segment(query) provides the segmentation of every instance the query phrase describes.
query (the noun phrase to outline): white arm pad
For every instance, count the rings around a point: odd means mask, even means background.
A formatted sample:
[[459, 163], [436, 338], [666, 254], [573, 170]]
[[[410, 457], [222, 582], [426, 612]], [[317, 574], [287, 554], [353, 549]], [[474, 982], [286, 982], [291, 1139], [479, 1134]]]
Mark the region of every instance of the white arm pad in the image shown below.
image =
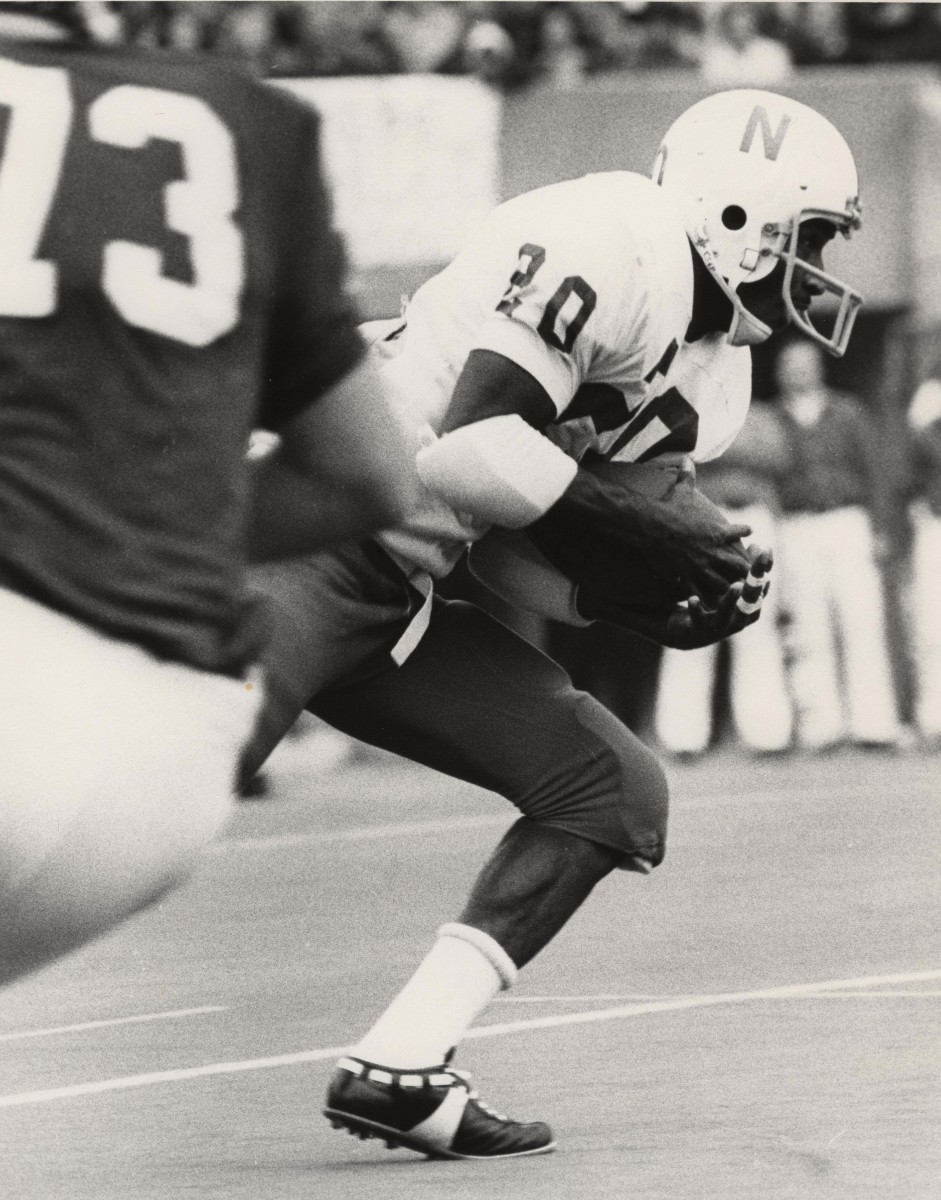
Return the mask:
[[482, 521], [510, 528], [520, 528], [538, 519], [563, 495], [577, 472], [577, 463], [516, 414], [490, 418], [465, 426], [447, 434], [418, 452], [416, 465], [419, 476], [427, 488], [451, 506]]

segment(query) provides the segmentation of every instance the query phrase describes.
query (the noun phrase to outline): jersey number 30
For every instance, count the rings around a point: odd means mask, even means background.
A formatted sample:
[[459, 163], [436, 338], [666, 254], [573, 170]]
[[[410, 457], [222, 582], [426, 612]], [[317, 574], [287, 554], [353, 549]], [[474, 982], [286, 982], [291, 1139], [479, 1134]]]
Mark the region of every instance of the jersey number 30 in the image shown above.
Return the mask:
[[[235, 148], [231, 133], [214, 111], [198, 97], [161, 89], [124, 85], [105, 91], [88, 109], [88, 133], [94, 141], [130, 150], [141, 149], [155, 137], [179, 144], [185, 176], [163, 188], [166, 227], [187, 238], [194, 281], [183, 282], [164, 275], [162, 253], [156, 248], [125, 240], [108, 241], [102, 249], [102, 289], [123, 319], [131, 325], [201, 348], [232, 330], [238, 322], [244, 275], [244, 240], [233, 218], [239, 200]], [[57, 191], [74, 118], [74, 105], [67, 73], [60, 69], [24, 65], [0, 60], [0, 107], [10, 110], [0, 170], [0, 316], [45, 317], [55, 312], [59, 295], [57, 263], [36, 256]]]

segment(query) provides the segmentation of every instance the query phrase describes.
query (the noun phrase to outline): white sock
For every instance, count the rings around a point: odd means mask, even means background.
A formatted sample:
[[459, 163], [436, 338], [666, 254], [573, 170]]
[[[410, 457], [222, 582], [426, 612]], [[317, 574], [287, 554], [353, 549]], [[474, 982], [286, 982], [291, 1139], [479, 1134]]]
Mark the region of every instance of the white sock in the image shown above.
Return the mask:
[[376, 1064], [397, 1069], [412, 1069], [439, 1065], [497, 993], [514, 982], [517, 970], [511, 959], [493, 938], [476, 928], [459, 924], [441, 926], [437, 940], [412, 977], [352, 1052], [355, 1056]]

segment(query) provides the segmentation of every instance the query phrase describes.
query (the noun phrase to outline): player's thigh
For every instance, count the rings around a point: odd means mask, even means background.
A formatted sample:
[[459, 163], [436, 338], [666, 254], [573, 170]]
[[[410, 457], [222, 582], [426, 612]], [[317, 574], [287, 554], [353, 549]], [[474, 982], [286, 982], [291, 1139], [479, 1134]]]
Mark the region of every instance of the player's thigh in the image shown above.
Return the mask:
[[587, 694], [576, 690], [563, 668], [473, 605], [437, 601], [429, 631], [404, 665], [354, 686], [330, 689], [312, 705], [312, 710], [330, 723], [360, 739], [505, 796], [527, 816], [657, 863], [663, 856], [667, 810], [667, 788], [662, 768], [650, 751], [603, 706]]
[[235, 759], [255, 713], [256, 693], [239, 682], [160, 662], [133, 647], [111, 641], [29, 603], [9, 602], [8, 594], [0, 598], [0, 642], [6, 665], [6, 686], [0, 694], [0, 741], [4, 746], [4, 781], [0, 810], [0, 978], [82, 943], [153, 900], [189, 873], [201, 849], [218, 833], [231, 810]]
[[266, 637], [260, 665], [264, 679], [264, 703], [244, 757], [242, 776], [251, 777], [315, 695], [360, 665], [393, 638], [394, 631], [405, 621], [410, 601], [405, 577], [378, 551], [351, 545], [340, 549], [255, 567], [250, 573], [250, 587], [263, 609]]

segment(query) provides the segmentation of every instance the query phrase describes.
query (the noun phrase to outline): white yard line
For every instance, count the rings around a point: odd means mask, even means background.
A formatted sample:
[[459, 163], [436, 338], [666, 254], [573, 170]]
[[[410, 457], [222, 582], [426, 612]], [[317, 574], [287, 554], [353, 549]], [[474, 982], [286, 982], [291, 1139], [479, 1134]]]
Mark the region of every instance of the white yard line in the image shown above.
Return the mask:
[[[928, 981], [941, 979], [941, 969], [917, 972], [798, 984], [733, 993], [682, 997], [642, 1002], [608, 1008], [484, 1025], [470, 1030], [466, 1036], [470, 1039], [488, 1038], [527, 1031], [630, 1018], [650, 1014], [764, 1000], [813, 996], [817, 993]], [[349, 1052], [351, 1046], [316, 1049], [270, 1057], [179, 1068], [74, 1084], [0, 1096], [0, 1108], [23, 1106], [210, 1076], [283, 1067], [332, 1059]]]
[[0, 1042], [86, 1031], [121, 1025], [183, 1018], [193, 1016], [226, 1011], [225, 1006], [202, 1006], [193, 1008], [174, 1010], [98, 1020], [42, 1029], [32, 1029], [0, 1034]]
[[[593, 1003], [616, 1000], [633, 1002], [683, 999], [685, 997], [634, 993], [614, 994], [603, 994], [520, 996], [496, 997], [491, 1003], [502, 1004]], [[845, 990], [823, 991], [818, 995], [811, 993], [805, 997], [809, 999], [877, 998], [934, 998], [941, 997], [941, 990], [881, 990]], [[790, 999], [788, 995], [781, 999]]]
[[[208, 852], [218, 855], [263, 851], [273, 849], [324, 845], [402, 837], [418, 837], [444, 833], [509, 826], [518, 816], [516, 810], [509, 807], [501, 814], [482, 814], [406, 822], [393, 822], [376, 825], [356, 826], [339, 830], [308, 830], [290, 834], [225, 839], [209, 847]], [[704, 809], [723, 807], [736, 803], [763, 804], [778, 801], [794, 802], [794, 794], [782, 789], [775, 791], [751, 791], [737, 795], [721, 794], [683, 797], [675, 803], [677, 808]], [[844, 788], [801, 789], [800, 801], [830, 801], [843, 795], [857, 795], [858, 787], [849, 785]]]
[[509, 825], [514, 818], [510, 812], [502, 815], [484, 814], [473, 816], [352, 827], [348, 829], [329, 831], [310, 831], [264, 837], [223, 840], [209, 847], [209, 852], [224, 855], [228, 853], [305, 846], [331, 845], [337, 843], [376, 840], [398, 837], [414, 837], [451, 832]]
[[485, 1025], [468, 1031], [467, 1038], [491, 1036], [541, 1028], [556, 1028], [565, 1026], [628, 1018], [634, 1016], [736, 1003], [787, 998], [813, 997], [816, 993], [869, 987], [882, 984], [900, 984], [941, 979], [941, 969], [931, 971], [792, 985], [744, 992], [711, 995], [678, 997], [587, 1011]]
[[935, 990], [873, 990], [875, 991], [829, 992], [809, 997], [813, 999], [870, 998], [936, 998], [941, 997], [941, 991]]
[[613, 994], [560, 995], [553, 995], [531, 996], [527, 995], [500, 997], [496, 997], [492, 1003], [517, 1004], [562, 1003], [594, 1003], [606, 1001], [628, 1001], [635, 1002], [668, 999], [664, 994], [635, 994], [631, 993]]

